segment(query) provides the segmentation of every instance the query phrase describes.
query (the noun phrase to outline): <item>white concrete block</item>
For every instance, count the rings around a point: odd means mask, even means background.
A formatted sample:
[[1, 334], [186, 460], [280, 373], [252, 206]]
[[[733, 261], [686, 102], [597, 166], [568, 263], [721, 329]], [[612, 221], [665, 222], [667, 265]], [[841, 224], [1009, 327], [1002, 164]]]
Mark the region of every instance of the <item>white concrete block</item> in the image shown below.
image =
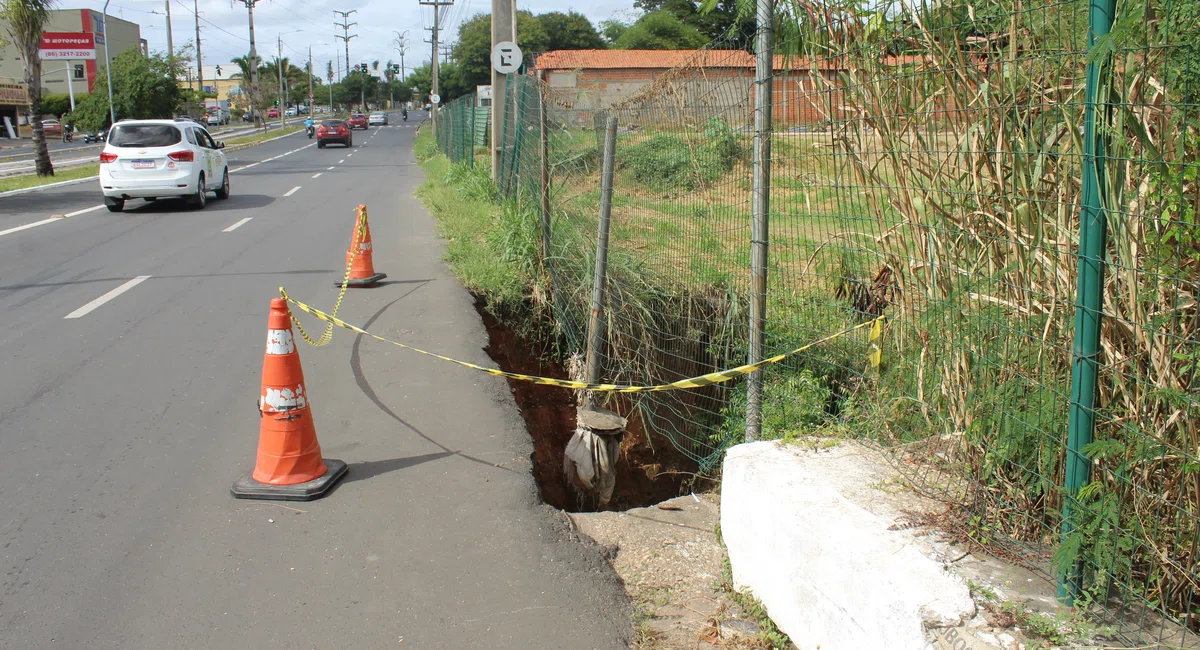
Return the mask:
[[749, 589], [763, 603], [774, 622], [801, 648], [819, 647], [823, 650], [919, 650], [929, 647], [925, 628], [960, 625], [975, 614], [975, 605], [963, 580], [944, 571], [939, 563], [925, 556], [913, 543], [910, 532], [887, 530], [890, 523], [844, 498], [826, 470], [819, 473], [806, 469], [805, 452], [774, 442], [758, 442], [735, 446], [728, 451], [724, 463], [721, 502], [721, 529], [729, 554], [736, 589]]

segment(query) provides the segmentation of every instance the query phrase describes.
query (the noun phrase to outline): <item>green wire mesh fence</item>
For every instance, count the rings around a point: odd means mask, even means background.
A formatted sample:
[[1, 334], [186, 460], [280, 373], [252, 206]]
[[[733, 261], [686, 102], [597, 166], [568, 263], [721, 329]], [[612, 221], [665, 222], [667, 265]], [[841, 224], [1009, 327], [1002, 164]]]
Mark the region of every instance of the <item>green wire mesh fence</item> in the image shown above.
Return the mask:
[[[774, 65], [767, 355], [883, 314], [888, 316], [881, 367], [870, 369], [862, 336], [840, 339], [764, 372], [763, 436], [835, 435], [873, 438], [891, 449], [898, 465], [919, 485], [950, 503], [955, 530], [995, 554], [1055, 577], [1080, 569], [1076, 603], [1102, 613], [1125, 641], [1191, 648], [1200, 641], [1200, 427], [1197, 370], [1200, 358], [1200, 4], [1175, 0], [1117, 3], [1112, 33], [1089, 46], [1089, 1], [993, 2], [903, 3], [849, 20], [851, 8], [795, 1], [783, 17]], [[728, 43], [697, 52], [663, 53], [610, 66], [601, 54], [558, 52], [540, 56], [534, 71], [507, 84], [506, 103], [497, 185], [528, 233], [520, 247], [547, 280], [544, 298], [570, 353], [584, 349], [595, 238], [602, 123], [609, 114], [619, 119], [609, 275], [607, 382], [660, 383], [742, 363], [746, 356], [750, 234], [750, 161], [755, 55]], [[1088, 483], [1074, 496], [1065, 491], [1085, 141], [1087, 64], [1097, 71], [1096, 137], [1105, 143], [1097, 168], [1107, 227], [1094, 438], [1081, 452], [1091, 467]], [[655, 394], [621, 405], [708, 471], [745, 430], [746, 385], [739, 383], [692, 392]], [[437, 113], [439, 148], [459, 164], [488, 161], [474, 96], [449, 104]], [[640, 67], [655, 69], [652, 81], [632, 90], [612, 80]], [[1077, 503], [1077, 518], [1063, 535], [1063, 510]], [[544, 168], [550, 198], [542, 202]]]

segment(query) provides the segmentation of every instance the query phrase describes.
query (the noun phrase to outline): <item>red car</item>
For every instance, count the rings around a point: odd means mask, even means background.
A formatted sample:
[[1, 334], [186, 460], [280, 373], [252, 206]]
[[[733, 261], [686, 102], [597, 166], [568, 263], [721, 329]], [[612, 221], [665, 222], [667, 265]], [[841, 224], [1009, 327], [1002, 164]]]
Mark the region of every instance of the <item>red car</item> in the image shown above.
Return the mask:
[[273, 107], [268, 110], [267, 117], [270, 118], [280, 118], [280, 109]]
[[360, 128], [364, 130], [368, 130], [368, 117], [364, 114], [352, 114], [348, 120], [350, 129]]
[[321, 122], [316, 131], [318, 148], [324, 148], [327, 144], [334, 143], [341, 144], [347, 147], [352, 147], [352, 134], [349, 126], [344, 120], [334, 119], [328, 119]]

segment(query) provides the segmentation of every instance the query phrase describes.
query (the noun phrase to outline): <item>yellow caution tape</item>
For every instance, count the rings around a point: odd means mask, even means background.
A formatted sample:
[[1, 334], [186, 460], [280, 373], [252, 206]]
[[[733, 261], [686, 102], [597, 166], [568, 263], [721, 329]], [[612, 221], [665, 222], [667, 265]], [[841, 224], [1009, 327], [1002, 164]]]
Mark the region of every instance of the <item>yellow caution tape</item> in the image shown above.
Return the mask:
[[[333, 317], [337, 314], [347, 291], [349, 278], [354, 260], [360, 247], [359, 243], [364, 238], [367, 221], [367, 213], [365, 205], [359, 205], [357, 209], [357, 220], [356, 233], [352, 240], [340, 291], [332, 313]], [[303, 339], [310, 344], [316, 347], [320, 347], [326, 345], [331, 341], [334, 329], [334, 324], [329, 322], [319, 340], [315, 341], [307, 334], [299, 322], [292, 315], [292, 320]]]
[[881, 362], [881, 348], [882, 322], [883, 318], [881, 317], [872, 322], [868, 339], [870, 350], [868, 357], [870, 364], [872, 368], [878, 368]]
[[[884, 317], [858, 324], [785, 353], [768, 358], [758, 362], [665, 384], [650, 386], [639, 386], [612, 384], [595, 384], [513, 373], [485, 367], [430, 352], [373, 334], [290, 297], [284, 288], [280, 287], [280, 296], [300, 310], [328, 323], [330, 327], [337, 326], [385, 343], [495, 376], [546, 385], [574, 389], [582, 389], [599, 392], [635, 393], [640, 392], [657, 392], [698, 388], [721, 383], [749, 374], [766, 366], [778, 363], [792, 356], [870, 325], [873, 333], [880, 330]], [[873, 351], [874, 359], [879, 352]]]

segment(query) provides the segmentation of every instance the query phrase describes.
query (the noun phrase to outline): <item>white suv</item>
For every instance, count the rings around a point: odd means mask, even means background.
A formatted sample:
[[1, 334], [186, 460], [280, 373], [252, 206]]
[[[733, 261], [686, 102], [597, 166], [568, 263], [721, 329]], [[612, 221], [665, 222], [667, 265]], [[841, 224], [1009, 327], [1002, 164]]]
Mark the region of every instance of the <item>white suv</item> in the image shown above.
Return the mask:
[[121, 120], [110, 129], [107, 141], [100, 156], [99, 179], [106, 205], [110, 211], [120, 212], [128, 199], [139, 198], [153, 201], [160, 197], [187, 197], [193, 205], [203, 209], [207, 200], [206, 194], [211, 188], [218, 199], [227, 199], [230, 194], [228, 167], [223, 142], [213, 140], [204, 127], [189, 121], [157, 120]]

